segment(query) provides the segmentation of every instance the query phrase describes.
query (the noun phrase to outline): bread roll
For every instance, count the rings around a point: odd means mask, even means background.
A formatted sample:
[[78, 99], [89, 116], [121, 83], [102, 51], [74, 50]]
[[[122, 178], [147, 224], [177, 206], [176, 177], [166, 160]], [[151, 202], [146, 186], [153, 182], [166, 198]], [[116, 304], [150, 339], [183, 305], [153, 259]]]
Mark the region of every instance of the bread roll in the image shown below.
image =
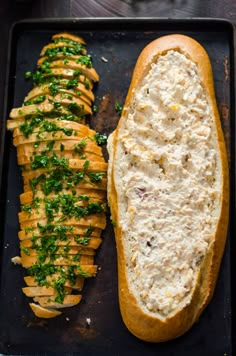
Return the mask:
[[211, 65], [207, 54], [201, 45], [193, 39], [182, 35], [168, 35], [155, 40], [145, 47], [137, 61], [128, 93], [119, 123], [115, 131], [110, 135], [108, 143], [109, 158], [108, 179], [108, 196], [116, 237], [118, 264], [119, 302], [123, 320], [130, 332], [140, 339], [151, 342], [162, 342], [178, 337], [187, 331], [199, 317], [213, 295], [227, 234], [229, 199], [229, 184], [227, 154], [216, 103]]

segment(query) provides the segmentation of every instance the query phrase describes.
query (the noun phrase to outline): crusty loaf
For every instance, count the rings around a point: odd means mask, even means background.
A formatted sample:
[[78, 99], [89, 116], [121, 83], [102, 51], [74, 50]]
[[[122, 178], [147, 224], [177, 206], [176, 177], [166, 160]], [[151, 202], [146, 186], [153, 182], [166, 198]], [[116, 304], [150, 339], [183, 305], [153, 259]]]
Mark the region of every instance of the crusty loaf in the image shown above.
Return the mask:
[[118, 262], [119, 300], [122, 317], [128, 329], [138, 338], [151, 342], [161, 342], [175, 338], [186, 332], [198, 318], [212, 297], [224, 248], [227, 232], [229, 200], [229, 185], [227, 155], [215, 98], [211, 65], [207, 54], [200, 44], [193, 39], [182, 35], [168, 35], [160, 38], [150, 43], [142, 52], [137, 61], [121, 118], [117, 128], [109, 137], [108, 197], [115, 228]]
[[38, 63], [37, 69], [34, 73], [26, 72], [26, 77], [32, 77], [34, 86], [25, 98], [21, 107], [12, 109], [6, 127], [13, 132], [13, 142], [17, 150], [17, 160], [22, 169], [22, 176], [24, 183], [24, 191], [20, 196], [21, 210], [18, 214], [19, 222], [20, 256], [13, 257], [12, 261], [26, 269], [25, 286], [21, 289], [27, 297], [32, 297], [34, 301], [28, 304], [35, 315], [41, 318], [53, 318], [62, 314], [61, 308], [74, 306], [80, 303], [84, 279], [96, 276], [97, 266], [94, 260], [96, 251], [102, 242], [101, 234], [106, 224], [106, 174], [107, 166], [99, 143], [105, 140], [105, 136], [97, 133], [86, 124], [86, 116], [92, 113], [92, 106], [94, 99], [92, 89], [94, 81], [98, 81], [99, 77], [87, 52], [84, 40], [79, 36], [64, 32], [53, 35], [50, 43], [43, 47]]

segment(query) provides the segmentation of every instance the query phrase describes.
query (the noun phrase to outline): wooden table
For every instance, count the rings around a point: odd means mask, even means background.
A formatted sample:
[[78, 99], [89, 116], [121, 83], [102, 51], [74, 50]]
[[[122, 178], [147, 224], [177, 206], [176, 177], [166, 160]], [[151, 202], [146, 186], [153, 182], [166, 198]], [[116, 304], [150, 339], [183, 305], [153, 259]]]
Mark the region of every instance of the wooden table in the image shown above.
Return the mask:
[[33, 0], [35, 1], [27, 0], [12, 0], [1, 6], [6, 9], [2, 11], [8, 16], [12, 18], [33, 17], [93, 17], [130, 16], [149, 16], [188, 17], [221, 17], [226, 18], [232, 21], [236, 21], [236, 0], [230, 0], [219, 1], [213, 0]]
[[0, 10], [1, 47], [0, 50], [0, 95], [2, 92], [6, 61], [7, 40], [10, 26], [15, 21], [26, 18], [65, 17], [125, 17], [129, 16], [134, 17], [168, 17], [172, 18], [191, 17], [219, 17], [224, 18], [236, 23], [236, 0], [226, 0], [222, 1], [210, 0], [11, 0], [7, 1], [1, 1]]

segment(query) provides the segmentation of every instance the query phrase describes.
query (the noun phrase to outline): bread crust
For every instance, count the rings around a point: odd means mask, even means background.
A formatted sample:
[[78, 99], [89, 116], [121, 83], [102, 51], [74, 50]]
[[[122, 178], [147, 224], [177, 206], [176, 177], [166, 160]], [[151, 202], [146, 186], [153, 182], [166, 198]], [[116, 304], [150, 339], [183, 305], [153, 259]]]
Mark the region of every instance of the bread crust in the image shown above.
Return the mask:
[[[146, 46], [138, 58], [133, 74], [121, 118], [117, 127], [109, 139], [108, 147], [110, 155], [108, 174], [109, 178], [108, 193], [108, 198], [111, 210], [113, 220], [116, 223], [114, 227], [117, 247], [118, 265], [119, 300], [120, 308], [123, 320], [130, 332], [140, 339], [150, 342], [163, 342], [178, 337], [187, 331], [196, 322], [200, 315], [211, 299], [213, 294], [216, 283], [225, 244], [227, 234], [229, 203], [229, 179], [227, 155], [225, 144], [215, 97], [213, 77], [210, 60], [206, 52], [202, 46], [192, 38], [182, 35], [177, 34], [165, 36], [155, 40]], [[158, 317], [154, 317], [142, 310], [132, 292], [128, 282], [124, 246], [123, 241], [124, 237], [121, 231], [120, 220], [117, 203], [117, 195], [119, 194], [114, 183], [113, 168], [113, 163], [116, 159], [116, 149], [119, 138], [119, 133], [122, 123], [126, 118], [127, 112], [132, 99], [133, 93], [150, 69], [151, 63], [157, 60], [159, 56], [172, 49], [176, 50], [184, 54], [196, 64], [198, 68], [202, 83], [205, 89], [211, 105], [215, 122], [216, 135], [222, 167], [222, 177], [220, 217], [217, 226], [217, 230], [215, 236], [201, 265], [197, 280], [190, 303], [173, 315], [162, 320]]]

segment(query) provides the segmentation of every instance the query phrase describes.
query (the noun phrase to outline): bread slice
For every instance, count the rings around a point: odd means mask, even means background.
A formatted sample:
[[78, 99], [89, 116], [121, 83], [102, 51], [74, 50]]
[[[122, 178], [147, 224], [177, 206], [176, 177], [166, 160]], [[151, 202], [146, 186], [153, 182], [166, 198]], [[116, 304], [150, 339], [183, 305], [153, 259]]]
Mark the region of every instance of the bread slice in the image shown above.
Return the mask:
[[56, 310], [42, 307], [39, 305], [35, 303], [29, 303], [29, 305], [36, 316], [40, 318], [53, 318], [58, 316], [62, 314], [61, 312]]
[[65, 32], [60, 32], [62, 33], [57, 33], [52, 36], [53, 41], [54, 40], [62, 38], [65, 39], [63, 38], [70, 40], [80, 43], [85, 45], [86, 43], [84, 39], [80, 36]]
[[161, 342], [175, 338], [186, 332], [197, 320], [213, 295], [227, 234], [229, 199], [229, 184], [227, 154], [215, 97], [211, 65], [207, 54], [201, 45], [191, 38], [181, 35], [169, 35], [158, 39], [149, 44], [141, 53], [136, 64], [121, 118], [115, 131], [109, 138], [108, 198], [115, 227], [118, 261], [119, 300], [122, 317], [128, 329], [140, 339], [151, 342]]
[[[106, 217], [104, 213], [97, 213], [91, 216], [89, 215], [82, 218], [78, 219], [74, 217], [68, 218], [65, 222], [63, 215], [56, 215], [54, 218], [54, 223], [59, 225], [62, 221], [65, 226], [80, 225], [86, 226], [89, 227], [91, 226], [97, 228], [104, 229], [106, 225]], [[24, 221], [20, 223], [21, 230], [26, 229], [37, 228], [38, 224], [45, 225], [49, 222], [46, 218], [39, 219], [41, 218], [36, 218], [38, 219]]]
[[[102, 241], [102, 239], [97, 237], [87, 237], [80, 236], [77, 238], [73, 236], [68, 235], [67, 239], [63, 240], [59, 240], [57, 243], [58, 246], [63, 246], [70, 247], [81, 248], [85, 245], [88, 248], [94, 249], [96, 250], [100, 245]], [[32, 247], [33, 243], [31, 239], [29, 239], [21, 241], [20, 246], [22, 248], [28, 248]], [[39, 238], [38, 240], [37, 238], [36, 243], [40, 245], [41, 242]], [[34, 242], [35, 244], [35, 239]], [[71, 255], [71, 250], [70, 253]]]
[[38, 142], [40, 136], [40, 142], [55, 141], [59, 141], [63, 140], [72, 141], [76, 144], [77, 142], [78, 144], [81, 139], [86, 139], [94, 136], [84, 136], [83, 132], [77, 131], [74, 130], [74, 133], [70, 136], [69, 136], [65, 133], [61, 131], [53, 132], [42, 132], [44, 133], [36, 132], [32, 133], [28, 138], [22, 135], [21, 135], [14, 137], [13, 142], [14, 146], [18, 146], [26, 144]]
[[55, 301], [55, 297], [49, 297], [51, 298], [45, 297], [36, 297], [35, 296], [34, 301], [39, 303], [42, 306], [40, 307], [55, 308], [59, 308], [71, 307], [77, 305], [81, 300], [82, 296], [80, 295], [66, 295], [62, 303], [58, 303]]
[[[84, 90], [83, 91], [84, 86], [81, 85], [83, 92], [78, 90], [79, 91], [72, 90], [62, 86], [57, 85], [59, 86], [56, 87], [59, 94], [60, 92], [62, 96], [63, 94], [74, 96], [78, 98], [80, 98], [84, 101], [89, 105], [92, 103], [94, 96], [92, 96], [92, 91]], [[27, 101], [34, 99], [42, 95], [51, 95], [52, 89], [51, 90], [52, 85], [50, 85], [50, 83], [34, 87], [27, 95], [24, 100], [24, 102]], [[91, 98], [88, 96], [91, 95]], [[54, 96], [57, 94], [53, 95]]]
[[[67, 287], [78, 290], [82, 290], [84, 283], [84, 278], [82, 277], [76, 277], [76, 279], [73, 284], [70, 280], [66, 280], [64, 284], [64, 287]], [[29, 276], [25, 276], [24, 279], [25, 282], [28, 287], [34, 287], [39, 286], [38, 282], [36, 281], [34, 277]], [[48, 281], [49, 286], [53, 285], [58, 278], [60, 278], [60, 274], [59, 273], [55, 273], [51, 275], [46, 277], [47, 283]]]
[[[90, 197], [90, 199], [93, 198], [100, 200], [105, 200], [105, 194], [107, 194], [103, 191], [94, 189], [77, 189], [75, 188], [74, 190], [76, 194], [77, 195], [86, 196], [86, 195]], [[30, 192], [22, 193], [20, 196], [20, 200], [21, 204], [27, 204], [31, 203], [34, 198], [38, 198], [41, 199], [45, 197], [42, 191], [38, 190], [34, 195], [32, 191]], [[48, 198], [55, 197], [58, 195], [54, 193], [50, 193], [52, 194], [47, 195]], [[63, 194], [66, 194], [67, 192], [66, 188], [65, 190], [64, 190], [59, 193]]]
[[[57, 295], [57, 291], [53, 288], [51, 287], [41, 286], [37, 286], [35, 287], [26, 287], [22, 288], [23, 293], [27, 296], [29, 297], [40, 296], [55, 296]], [[67, 288], [67, 290], [70, 294], [71, 291], [71, 288]]]
[[[34, 229], [30, 229], [29, 231], [25, 230], [19, 231], [18, 236], [20, 241], [23, 241], [28, 239], [37, 238], [45, 235], [41, 233], [41, 232], [38, 225], [35, 229]], [[71, 225], [67, 232], [65, 232], [65, 236], [70, 236], [73, 232], [73, 235], [81, 235], [81, 237], [86, 236], [88, 235], [87, 231], [88, 227], [87, 226], [79, 225]], [[96, 237], [100, 237], [101, 235], [101, 229], [97, 228], [93, 228], [90, 236]], [[56, 234], [55, 230], [48, 232], [49, 237], [50, 235], [55, 236]], [[62, 225], [58, 224], [60, 225], [55, 225], [55, 228]]]
[[44, 75], [45, 78], [55, 77], [55, 76], [60, 78], [64, 80], [65, 79], [69, 80], [78, 79], [80, 83], [82, 83], [86, 89], [93, 89], [93, 84], [92, 80], [88, 77], [85, 76], [84, 73], [77, 75], [77, 73], [78, 71], [74, 69], [61, 67], [50, 68], [50, 72], [46, 72]]
[[[68, 256], [69, 257], [65, 258], [60, 255], [55, 255], [54, 265], [57, 266], [77, 266], [78, 262], [82, 265], [92, 265], [94, 261], [94, 257], [92, 256], [82, 255], [78, 256], [78, 259], [74, 259], [73, 256], [68, 255]], [[28, 268], [36, 264], [38, 260], [36, 256], [32, 257], [26, 256], [22, 256], [21, 259], [21, 263], [24, 268]], [[49, 256], [45, 261], [44, 263], [46, 264], [51, 262], [51, 260]], [[41, 287], [44, 288], [46, 287]]]
[[[80, 255], [86, 255], [93, 256], [95, 255], [95, 251], [94, 249], [81, 246], [71, 246], [73, 247], [66, 246], [66, 254], [71, 258], [75, 255], [79, 256]], [[21, 252], [21, 256], [27, 258], [27, 256], [34, 257], [39, 255], [39, 254], [38, 250], [34, 248], [27, 248], [27, 253], [25, 253], [23, 249]], [[57, 250], [56, 251], [57, 255], [61, 255], [65, 254], [65, 248], [61, 246], [57, 246]], [[45, 255], [49, 254], [48, 253], [46, 250]], [[40, 253], [41, 256], [43, 254], [41, 253]]]
[[[102, 156], [102, 151], [101, 147], [97, 146], [91, 139], [82, 138], [78, 143], [78, 138], [76, 142], [65, 140], [53, 141], [53, 152], [57, 152], [58, 151], [63, 152], [74, 151], [74, 154], [78, 156], [83, 154], [84, 153], [88, 152], [93, 153], [97, 155]], [[29, 143], [24, 145], [19, 146], [17, 152], [18, 156], [26, 155], [27, 154], [31, 154], [36, 151], [33, 143]], [[37, 148], [37, 152], [43, 152], [48, 149], [48, 142], [40, 142]]]
[[[91, 153], [89, 152], [82, 155], [76, 154], [74, 150], [72, 151], [62, 151], [56, 152], [53, 150], [54, 151], [47, 154], [48, 157], [52, 157], [56, 155], [58, 159], [62, 159], [62, 158], [70, 160], [71, 159], [73, 159], [77, 157], [81, 157], [85, 158], [90, 161], [99, 161], [104, 162], [104, 160], [103, 156], [99, 156], [94, 153]], [[32, 163], [32, 155], [33, 154], [29, 153], [22, 155], [20, 155], [18, 151], [17, 158], [17, 160], [19, 165], [23, 165], [26, 167], [30, 167]], [[37, 151], [38, 154], [41, 151]]]
[[99, 80], [99, 77], [97, 73], [93, 67], [88, 67], [85, 65], [78, 63], [77, 62], [72, 60], [67, 60], [69, 61], [65, 63], [65, 61], [61, 60], [55, 60], [50, 63], [50, 69], [53, 68], [63, 68], [67, 69], [68, 68], [71, 70], [81, 70], [82, 74], [83, 74], [88, 78], [93, 81], [96, 82]]
[[[55, 108], [55, 107], [52, 102], [51, 102], [47, 100], [39, 104], [32, 104], [27, 106], [23, 106], [18, 108], [13, 108], [10, 113], [10, 115], [9, 115], [11, 119], [23, 119], [28, 115], [36, 115], [40, 113], [49, 113], [56, 109]], [[64, 110], [66, 109], [61, 108], [60, 110], [60, 114], [68, 114], [68, 111]]]
[[[57, 42], [59, 43], [50, 43], [44, 46], [41, 51], [40, 54], [40, 56], [44, 56], [46, 55], [48, 50], [53, 49], [59, 48], [63, 49], [65, 47], [74, 47], [74, 45], [69, 43], [66, 43], [62, 41]], [[86, 48], [82, 47], [80, 53], [82, 54], [86, 54], [87, 52]]]
[[[90, 161], [87, 170], [89, 172], [104, 172], [104, 175], [107, 169], [107, 164], [106, 162], [96, 161]], [[68, 168], [75, 170], [83, 170], [86, 161], [82, 159], [78, 159], [74, 158], [68, 161]], [[22, 174], [24, 178], [32, 178], [42, 173], [45, 173], [45, 169], [43, 168], [38, 168], [40, 169], [36, 169], [33, 171], [26, 171]]]
[[[88, 135], [89, 136], [93, 136], [97, 133], [93, 130], [89, 129], [89, 127], [83, 124], [75, 122], [67, 121], [68, 120], [53, 119], [45, 117], [43, 122], [39, 123], [39, 125], [34, 129], [34, 133], [42, 132], [49, 133], [53, 132], [54, 134], [58, 131], [63, 132], [67, 129], [72, 131], [66, 132], [68, 137], [74, 136], [80, 133], [84, 136]], [[23, 119], [17, 119], [15, 120], [8, 120], [10, 125], [13, 121], [14, 123], [15, 129], [13, 133], [13, 137], [21, 136], [25, 137], [23, 132], [21, 131], [20, 126], [26, 121]], [[38, 141], [41, 139], [41, 135], [40, 137], [37, 137]], [[45, 131], [47, 130], [45, 129], [49, 130], [51, 131]]]
[[[102, 178], [101, 181], [97, 182], [86, 181], [81, 181], [76, 185], [78, 188], [89, 189], [91, 188], [100, 190], [105, 191], [106, 191], [107, 187], [107, 180], [106, 178]], [[24, 186], [24, 190], [25, 192], [29, 192], [31, 189], [30, 183], [30, 179], [26, 178], [25, 179]], [[66, 183], [65, 186], [66, 188]]]

